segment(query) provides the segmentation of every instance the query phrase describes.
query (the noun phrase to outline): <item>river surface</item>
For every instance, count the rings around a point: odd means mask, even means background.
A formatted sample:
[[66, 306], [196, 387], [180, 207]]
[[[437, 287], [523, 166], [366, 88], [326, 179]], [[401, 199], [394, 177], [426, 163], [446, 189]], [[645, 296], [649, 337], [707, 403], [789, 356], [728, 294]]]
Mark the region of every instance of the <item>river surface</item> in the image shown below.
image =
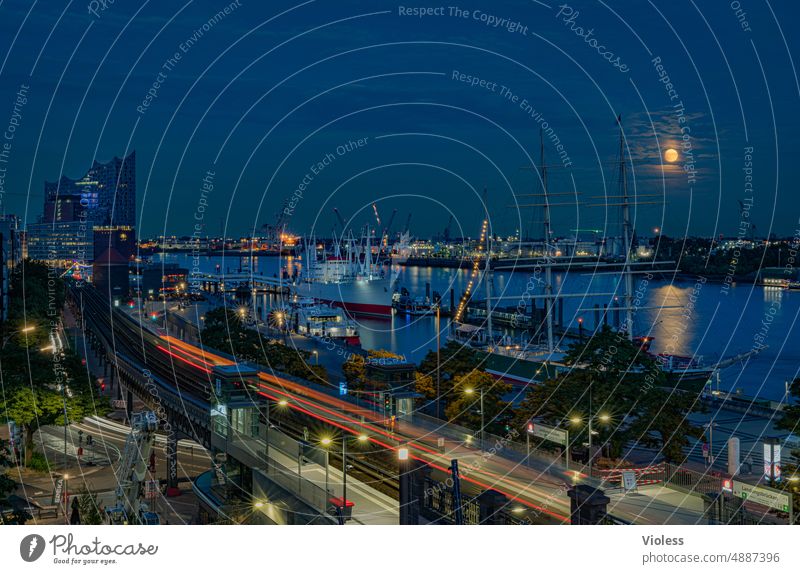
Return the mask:
[[[710, 362], [746, 351], [761, 343], [768, 346], [749, 361], [728, 367], [721, 372], [721, 389], [776, 400], [784, 399], [785, 383], [797, 376], [800, 368], [800, 347], [797, 340], [800, 293], [760, 286], [734, 285], [727, 290], [720, 284], [697, 281], [667, 282], [636, 274], [634, 282], [635, 296], [634, 333], [654, 337], [651, 351], [695, 357]], [[553, 273], [553, 291], [565, 295], [563, 315], [565, 324], [577, 329], [579, 317], [588, 335], [595, 325], [594, 305], [613, 304], [615, 293], [622, 299], [623, 289], [617, 274], [592, 274], [590, 270]], [[435, 317], [395, 316], [389, 320], [358, 318], [362, 344], [365, 349], [385, 348], [417, 362], [436, 346]], [[454, 289], [456, 304], [473, 277], [471, 270], [412, 267], [394, 267], [391, 272], [413, 295], [423, 295], [427, 284], [443, 296], [444, 305], [449, 305], [450, 291]], [[499, 305], [515, 307], [529, 295], [543, 294], [544, 272], [522, 271], [518, 272], [494, 272], [492, 295], [505, 297]], [[249, 268], [249, 257], [229, 256], [201, 256], [200, 269], [205, 272], [223, 271], [234, 272]], [[254, 273], [275, 277], [287, 264], [287, 257], [254, 257], [253, 264]], [[153, 262], [176, 263], [190, 270], [191, 254], [168, 254], [153, 257]], [[259, 310], [263, 316], [278, 302], [275, 296], [260, 294], [251, 308]], [[474, 280], [475, 299], [485, 298], [485, 283]], [[441, 319], [441, 336], [443, 345], [448, 321]], [[607, 320], [613, 324], [616, 314], [609, 312]], [[288, 260], [292, 267], [300, 265], [297, 260]]]

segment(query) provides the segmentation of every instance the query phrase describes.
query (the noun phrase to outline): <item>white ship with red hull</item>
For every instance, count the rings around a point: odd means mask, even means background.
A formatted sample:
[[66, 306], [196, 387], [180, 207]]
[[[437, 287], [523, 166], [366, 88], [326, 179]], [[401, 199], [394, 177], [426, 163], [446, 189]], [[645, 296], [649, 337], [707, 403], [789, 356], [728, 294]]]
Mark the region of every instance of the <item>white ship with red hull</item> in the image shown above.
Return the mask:
[[392, 279], [387, 275], [388, 267], [378, 260], [378, 254], [373, 248], [370, 236], [368, 232], [361, 241], [357, 241], [351, 236], [340, 243], [336, 243], [332, 253], [319, 253], [314, 240], [306, 243], [306, 266], [301, 272], [298, 282], [292, 288], [293, 293], [302, 298], [311, 298], [318, 302], [344, 309], [349, 315], [391, 318], [392, 312], [392, 296], [393, 290]]
[[391, 282], [389, 278], [368, 280], [356, 280], [345, 283], [312, 283], [304, 282], [294, 286], [294, 291], [301, 297], [309, 297], [319, 302], [343, 309], [350, 315], [382, 317], [390, 318], [392, 314], [392, 297]]

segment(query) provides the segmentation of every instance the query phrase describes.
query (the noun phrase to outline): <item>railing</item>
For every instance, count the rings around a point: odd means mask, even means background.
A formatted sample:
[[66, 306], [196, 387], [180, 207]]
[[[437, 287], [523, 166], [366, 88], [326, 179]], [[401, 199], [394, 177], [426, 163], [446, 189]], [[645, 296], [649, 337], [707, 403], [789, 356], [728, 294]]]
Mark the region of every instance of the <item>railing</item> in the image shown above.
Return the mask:
[[718, 493], [722, 491], [724, 477], [713, 471], [705, 472], [699, 472], [671, 463], [665, 462], [663, 465], [663, 472], [653, 475], [660, 479], [667, 486], [687, 493], [701, 495], [709, 493]]
[[292, 470], [284, 466], [271, 457], [267, 470], [267, 474], [268, 478], [288, 492], [294, 495], [321, 514], [326, 513], [330, 505], [329, 501], [332, 497], [333, 493], [317, 485], [298, 474], [296, 470]]

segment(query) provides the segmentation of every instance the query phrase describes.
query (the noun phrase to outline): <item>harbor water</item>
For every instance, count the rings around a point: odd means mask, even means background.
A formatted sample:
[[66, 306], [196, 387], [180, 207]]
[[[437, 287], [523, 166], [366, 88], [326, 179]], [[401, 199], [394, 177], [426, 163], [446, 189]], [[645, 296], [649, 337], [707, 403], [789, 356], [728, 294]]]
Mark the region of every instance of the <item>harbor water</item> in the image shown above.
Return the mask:
[[[728, 287], [702, 279], [671, 281], [645, 275], [634, 275], [634, 331], [636, 335], [654, 337], [651, 352], [688, 356], [707, 363], [765, 346], [758, 355], [720, 371], [720, 390], [775, 400], [785, 399], [785, 383], [798, 375], [800, 368], [800, 347], [794, 339], [800, 308], [800, 293], [776, 288], [741, 284]], [[610, 306], [605, 320], [611, 325], [624, 318], [625, 311], [614, 312], [615, 299], [621, 307], [624, 292], [620, 277], [614, 274], [593, 274], [590, 269], [583, 268], [575, 271], [553, 273], [553, 294], [563, 295], [563, 325], [577, 330], [579, 318], [587, 335], [603, 320], [603, 305]], [[357, 318], [363, 348], [368, 349], [387, 349], [417, 362], [436, 346], [436, 319], [432, 316], [419, 317], [395, 315], [390, 319]], [[455, 293], [456, 304], [473, 277], [470, 269], [460, 269], [394, 266], [391, 271], [398, 284], [416, 295], [424, 295], [427, 283], [443, 297], [443, 305], [449, 305], [451, 290]], [[531, 297], [544, 294], [544, 270], [493, 273], [491, 292], [496, 305], [513, 309], [530, 308]], [[236, 272], [250, 268], [251, 258], [247, 256], [201, 256], [199, 268], [203, 272]], [[287, 257], [252, 257], [252, 266], [254, 274], [277, 277], [287, 265]], [[192, 255], [181, 253], [153, 256], [153, 263], [176, 263], [191, 270]], [[262, 321], [271, 308], [280, 302], [276, 296], [260, 294], [250, 307], [261, 311]], [[485, 286], [478, 275], [473, 284], [473, 299], [485, 299]], [[447, 319], [442, 318], [440, 326], [442, 345], [447, 333]], [[556, 339], [557, 346], [564, 349], [570, 342]], [[290, 259], [289, 265], [295, 267], [302, 264]], [[536, 305], [541, 308], [544, 300], [538, 299]]]

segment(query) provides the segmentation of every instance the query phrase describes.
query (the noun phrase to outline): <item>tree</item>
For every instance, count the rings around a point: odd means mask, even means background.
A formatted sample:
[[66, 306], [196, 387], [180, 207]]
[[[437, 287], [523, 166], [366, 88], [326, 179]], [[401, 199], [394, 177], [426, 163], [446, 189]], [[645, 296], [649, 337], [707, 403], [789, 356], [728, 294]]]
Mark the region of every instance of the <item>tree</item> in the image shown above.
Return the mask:
[[14, 492], [16, 488], [16, 483], [6, 474], [6, 469], [12, 466], [12, 456], [10, 452], [10, 447], [8, 442], [0, 439], [0, 506], [5, 502], [8, 495]]
[[322, 365], [312, 365], [310, 361], [312, 354], [307, 351], [289, 347], [277, 340], [264, 337], [257, 331], [245, 327], [239, 315], [229, 308], [217, 308], [207, 313], [200, 340], [204, 346], [228, 353], [241, 360], [265, 365], [274, 370], [305, 379], [325, 383], [329, 381], [327, 370]]
[[204, 326], [200, 338], [203, 345], [225, 352], [236, 355], [237, 348], [241, 335], [244, 330], [240, 317], [232, 310], [226, 307], [220, 307], [207, 312], [205, 316]]
[[[467, 374], [479, 368], [481, 364], [481, 360], [478, 354], [472, 349], [463, 345], [456, 341], [450, 341], [440, 349], [439, 358], [439, 363], [441, 367], [441, 379], [443, 380], [452, 378], [459, 375]], [[423, 375], [432, 376], [435, 380], [437, 365], [437, 356], [435, 350], [430, 350], [420, 364], [419, 370]]]
[[437, 396], [436, 380], [432, 376], [424, 374], [419, 371], [415, 371], [415, 391], [423, 395], [430, 400], [435, 400]]
[[79, 357], [68, 349], [43, 352], [38, 347], [48, 339], [48, 329], [55, 332], [65, 299], [63, 280], [50, 272], [46, 266], [26, 260], [13, 270], [11, 280], [8, 324], [19, 330], [23, 326], [34, 326], [35, 330], [11, 337], [0, 351], [0, 368], [2, 368], [4, 392], [0, 397], [0, 412], [23, 428], [25, 448], [25, 465], [31, 460], [35, 432], [42, 426], [55, 424], [63, 425], [66, 406], [67, 422], [80, 420], [89, 415], [101, 415], [108, 412], [108, 400], [99, 396], [95, 377], [87, 373]]
[[[457, 376], [453, 379], [452, 392], [444, 413], [449, 420], [460, 423], [470, 428], [479, 429], [482, 421], [486, 425], [487, 429], [492, 428], [496, 430], [502, 429], [511, 418], [511, 412], [509, 403], [502, 399], [513, 390], [509, 384], [495, 378], [485, 372], [479, 371], [472, 372]], [[481, 405], [481, 393], [483, 397], [483, 407], [485, 411], [482, 415], [480, 411]]]
[[695, 404], [692, 396], [687, 393], [667, 389], [666, 376], [655, 360], [643, 352], [623, 335], [606, 327], [585, 342], [572, 345], [565, 356], [565, 362], [573, 368], [532, 387], [519, 407], [515, 423], [521, 427], [534, 418], [550, 424], [570, 429], [573, 442], [580, 444], [588, 441], [589, 421], [591, 416], [594, 445], [605, 445], [610, 455], [616, 457], [621, 454], [625, 445], [632, 442], [659, 449], [667, 460], [676, 461], [683, 460], [683, 447], [689, 444], [689, 437], [701, 437], [701, 429], [689, 421], [687, 416]]
[[104, 518], [100, 510], [100, 505], [97, 493], [91, 492], [84, 487], [78, 494], [78, 503], [80, 516], [82, 525], [100, 525], [104, 523]]
[[23, 368], [4, 370], [5, 393], [0, 396], [0, 411], [4, 412], [22, 428], [25, 447], [25, 465], [29, 463], [33, 450], [35, 433], [41, 427], [47, 425], [65, 425], [64, 410], [66, 405], [67, 422], [77, 422], [88, 416], [106, 414], [109, 409], [107, 398], [99, 396], [96, 379], [83, 370], [79, 359], [73, 354], [61, 354], [57, 357], [35, 351], [19, 357], [20, 353], [10, 356], [6, 355], [2, 361], [3, 365], [11, 364], [24, 366]]
[[390, 351], [379, 349], [367, 351], [366, 359], [363, 355], [351, 354], [342, 366], [342, 372], [348, 384], [348, 388], [359, 390], [364, 388], [367, 382], [366, 373], [366, 365], [368, 360], [385, 359], [402, 359], [402, 357]]

